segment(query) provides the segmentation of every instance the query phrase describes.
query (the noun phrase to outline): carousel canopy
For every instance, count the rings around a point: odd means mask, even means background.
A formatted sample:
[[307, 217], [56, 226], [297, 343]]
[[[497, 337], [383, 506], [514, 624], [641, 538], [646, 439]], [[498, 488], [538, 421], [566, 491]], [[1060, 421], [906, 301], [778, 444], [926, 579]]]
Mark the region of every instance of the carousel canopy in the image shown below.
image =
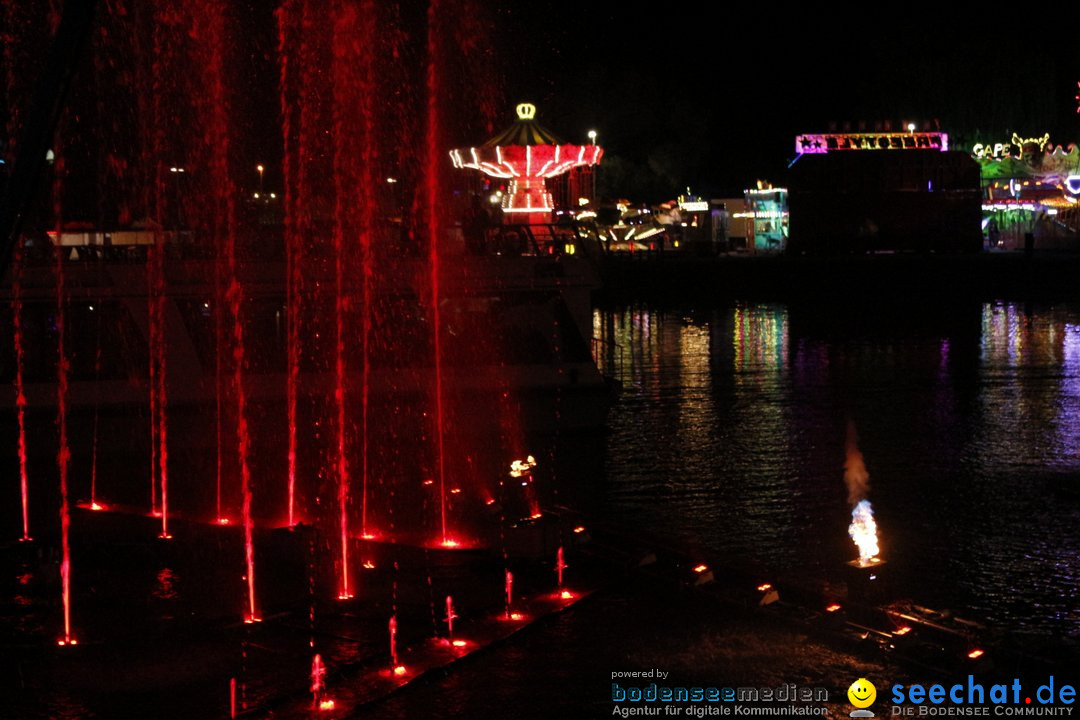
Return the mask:
[[516, 107], [517, 119], [513, 125], [484, 143], [484, 147], [510, 146], [560, 145], [564, 143], [535, 120], [535, 106], [527, 103], [521, 103]]
[[478, 147], [462, 148], [451, 150], [450, 155], [455, 168], [474, 169], [496, 178], [526, 181], [550, 178], [566, 172], [574, 167], [598, 164], [603, 152], [601, 147], [594, 144], [580, 145], [560, 143], [551, 133], [535, 122], [536, 107], [527, 103], [521, 103], [516, 107], [518, 120], [507, 130]]

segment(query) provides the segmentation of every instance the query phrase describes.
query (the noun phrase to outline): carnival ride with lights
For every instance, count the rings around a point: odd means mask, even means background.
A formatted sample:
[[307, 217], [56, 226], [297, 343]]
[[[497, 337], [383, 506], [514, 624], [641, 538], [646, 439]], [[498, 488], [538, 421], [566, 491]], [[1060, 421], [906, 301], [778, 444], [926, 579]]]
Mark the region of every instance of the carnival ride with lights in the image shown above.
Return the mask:
[[1066, 147], [1051, 144], [1049, 134], [1027, 138], [1014, 133], [1008, 142], [975, 144], [970, 152], [980, 166], [984, 196], [982, 204], [983, 216], [982, 226], [990, 249], [1017, 249], [1024, 246], [1025, 236], [1030, 235], [1034, 245], [1042, 249], [1073, 247], [1080, 236], [1080, 150], [1074, 143]]
[[604, 149], [595, 143], [595, 135], [591, 144], [579, 145], [563, 143], [536, 121], [536, 107], [529, 103], [520, 103], [516, 108], [517, 119], [511, 126], [478, 147], [459, 148], [449, 151], [455, 168], [476, 170], [492, 178], [508, 181], [508, 188], [501, 200], [501, 209], [507, 222], [534, 224], [548, 223], [555, 208], [551, 193], [545, 182], [575, 169], [591, 167], [599, 164]]

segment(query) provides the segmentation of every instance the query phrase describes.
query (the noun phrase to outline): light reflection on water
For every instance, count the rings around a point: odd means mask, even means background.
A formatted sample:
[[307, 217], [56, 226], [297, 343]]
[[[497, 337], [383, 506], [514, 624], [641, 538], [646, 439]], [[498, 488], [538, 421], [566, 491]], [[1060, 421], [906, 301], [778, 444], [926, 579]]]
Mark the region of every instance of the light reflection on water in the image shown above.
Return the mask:
[[882, 529], [883, 552], [916, 599], [965, 607], [1023, 633], [1080, 639], [1080, 602], [1075, 593], [1080, 537], [1077, 482], [1080, 474], [1080, 307], [997, 302], [936, 318], [875, 318], [850, 331], [841, 319], [822, 319], [820, 311], [777, 304], [745, 304], [684, 312], [638, 308], [595, 312], [594, 327], [609, 355], [600, 359], [625, 387], [609, 415], [606, 512], [616, 521], [776, 569], [832, 567], [853, 555], [845, 530], [848, 517], [842, 482], [844, 427], [848, 417], [855, 421], [871, 478], [871, 495]]

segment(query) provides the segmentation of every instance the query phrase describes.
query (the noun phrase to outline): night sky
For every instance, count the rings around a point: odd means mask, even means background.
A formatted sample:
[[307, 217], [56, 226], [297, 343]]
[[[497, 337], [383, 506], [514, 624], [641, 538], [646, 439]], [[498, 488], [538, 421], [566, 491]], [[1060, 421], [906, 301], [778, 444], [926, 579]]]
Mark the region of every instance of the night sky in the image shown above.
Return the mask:
[[689, 186], [696, 193], [718, 195], [738, 193], [759, 177], [782, 183], [784, 167], [792, 160], [794, 135], [864, 122], [870, 130], [879, 122], [938, 122], [958, 146], [1009, 139], [1013, 130], [1027, 137], [1050, 132], [1052, 142], [1065, 144], [1080, 140], [1080, 120], [1074, 98], [1080, 78], [1080, 56], [1075, 49], [1075, 30], [1067, 30], [1065, 18], [1017, 13], [988, 18], [955, 15], [917, 5], [894, 5], [886, 10], [801, 8], [793, 12], [768, 3], [735, 5], [654, 3], [646, 7], [605, 1], [573, 3], [543, 1], [500, 4], [493, 19], [508, 103], [507, 123], [513, 102], [528, 100], [538, 104], [540, 121], [568, 141], [579, 141], [594, 127], [606, 151], [603, 172], [618, 175], [621, 194], [636, 199], [661, 200]]
[[[444, 68], [451, 107], [445, 141], [451, 146], [478, 144], [511, 123], [516, 102], [535, 102], [539, 121], [566, 142], [586, 142], [586, 132], [595, 128], [606, 153], [597, 181], [602, 198], [658, 203], [690, 190], [705, 197], [735, 197], [760, 178], [782, 185], [798, 133], [879, 128], [881, 122], [934, 124], [950, 134], [953, 148], [1007, 141], [1014, 131], [1031, 138], [1048, 132], [1056, 145], [1080, 141], [1080, 115], [1076, 111], [1080, 68], [1075, 17], [1014, 13], [986, 18], [897, 5], [881, 10], [800, 7], [796, 12], [771, 5], [698, 3], [631, 5], [610, 0], [558, 1], [447, 0], [454, 41], [472, 43], [472, 49], [456, 48], [463, 66]], [[281, 125], [275, 1], [250, 0], [230, 5], [237, 31], [235, 100], [240, 168], [267, 165], [266, 186], [280, 188]], [[99, 127], [91, 127], [84, 108], [107, 108], [103, 122], [120, 123], [131, 98], [109, 95], [114, 77], [90, 61], [81, 64], [70, 103], [92, 151], [107, 139]], [[424, 66], [424, 3], [400, 3], [412, 46], [401, 60], [419, 74]], [[406, 103], [422, 109], [422, 82], [415, 82]], [[39, 62], [44, 39], [27, 43], [26, 53]], [[257, 181], [250, 170], [238, 179], [248, 187]], [[94, 52], [117, 43], [115, 37], [100, 41]]]

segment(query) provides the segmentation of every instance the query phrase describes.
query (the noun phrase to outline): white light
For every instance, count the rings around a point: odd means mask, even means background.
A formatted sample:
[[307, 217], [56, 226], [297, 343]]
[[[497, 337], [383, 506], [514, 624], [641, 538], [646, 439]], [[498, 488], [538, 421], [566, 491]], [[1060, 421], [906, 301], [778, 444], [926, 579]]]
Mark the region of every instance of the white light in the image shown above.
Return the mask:
[[268, 195], [272, 199], [276, 199], [276, 194], [272, 192]]
[[257, 199], [260, 197], [259, 193], [257, 192], [256, 191], [253, 195], [254, 198]]
[[386, 180], [387, 183], [392, 184], [399, 182], [396, 178], [392, 177], [387, 177]]
[[908, 131], [913, 133], [915, 131], [916, 127], [915, 123], [908, 123], [907, 127]]
[[597, 132], [594, 130], [589, 130], [587, 135], [590, 140], [594, 145], [596, 144]]
[[170, 172], [174, 173], [178, 172], [178, 168], [174, 166], [175, 167], [170, 167]]

